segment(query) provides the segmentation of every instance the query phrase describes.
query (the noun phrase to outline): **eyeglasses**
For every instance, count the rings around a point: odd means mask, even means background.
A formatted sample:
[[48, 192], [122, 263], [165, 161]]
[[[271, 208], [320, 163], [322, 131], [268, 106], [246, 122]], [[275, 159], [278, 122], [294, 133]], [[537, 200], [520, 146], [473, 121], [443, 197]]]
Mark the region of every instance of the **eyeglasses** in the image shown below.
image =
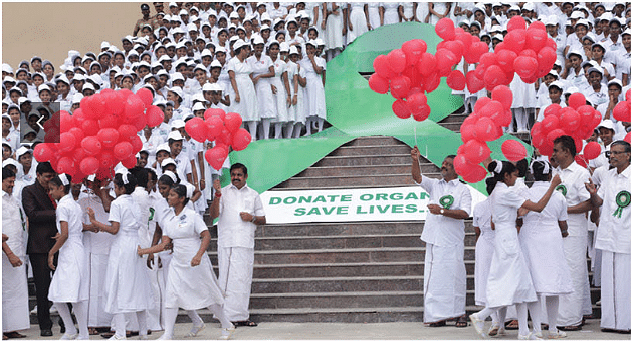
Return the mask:
[[617, 155], [626, 153], [630, 153], [629, 152], [623, 151], [607, 151], [606, 150], [605, 155], [607, 158], [611, 156], [612, 155]]

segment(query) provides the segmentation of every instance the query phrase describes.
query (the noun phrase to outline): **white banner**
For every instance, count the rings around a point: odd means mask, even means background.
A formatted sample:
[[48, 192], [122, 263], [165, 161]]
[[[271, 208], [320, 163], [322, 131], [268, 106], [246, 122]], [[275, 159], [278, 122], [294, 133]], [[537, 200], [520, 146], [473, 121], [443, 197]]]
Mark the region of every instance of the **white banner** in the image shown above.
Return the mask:
[[[371, 188], [332, 190], [303, 190], [281, 191], [266, 191], [260, 195], [264, 206], [267, 223], [274, 224], [300, 223], [311, 222], [345, 222], [368, 221], [400, 221], [425, 220], [429, 201], [429, 194], [419, 186]], [[468, 186], [471, 191], [472, 201], [472, 206], [486, 198], [485, 196], [470, 186]]]

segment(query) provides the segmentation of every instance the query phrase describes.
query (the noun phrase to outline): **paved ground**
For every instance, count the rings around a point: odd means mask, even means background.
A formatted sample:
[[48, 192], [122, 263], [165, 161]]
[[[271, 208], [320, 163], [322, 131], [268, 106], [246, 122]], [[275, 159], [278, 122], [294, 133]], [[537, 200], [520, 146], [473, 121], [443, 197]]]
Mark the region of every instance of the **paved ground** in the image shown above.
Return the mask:
[[[426, 327], [421, 323], [385, 323], [363, 324], [325, 323], [262, 323], [257, 327], [252, 328], [242, 327], [237, 329], [231, 339], [238, 340], [377, 340], [400, 340], [423, 339], [446, 340], [462, 340], [479, 339], [471, 326], [464, 328], [457, 328], [450, 326], [439, 328], [432, 328]], [[616, 340], [631, 339], [631, 335], [614, 334], [601, 332], [599, 326], [599, 320], [589, 320], [581, 332], [569, 332], [567, 340]], [[210, 323], [194, 340], [217, 339], [220, 335], [219, 324]], [[31, 329], [25, 332], [29, 339], [39, 339], [56, 340], [60, 337], [58, 325], [53, 328], [54, 336], [49, 338], [39, 337], [39, 331], [37, 325], [32, 325]], [[184, 323], [178, 323], [175, 332], [176, 338], [181, 338], [190, 328], [190, 324]], [[509, 331], [507, 335], [498, 339], [516, 339], [518, 331]], [[155, 339], [161, 336], [163, 332], [153, 332], [149, 339]], [[106, 340], [98, 336], [92, 336], [90, 340]], [[132, 340], [139, 338], [134, 336]]]

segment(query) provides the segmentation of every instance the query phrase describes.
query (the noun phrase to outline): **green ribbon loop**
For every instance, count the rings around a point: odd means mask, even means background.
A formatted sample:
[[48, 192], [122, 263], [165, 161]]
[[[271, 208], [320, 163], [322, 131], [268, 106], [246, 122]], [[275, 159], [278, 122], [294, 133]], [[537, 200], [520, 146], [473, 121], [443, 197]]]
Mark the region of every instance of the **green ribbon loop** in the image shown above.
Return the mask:
[[613, 214], [613, 216], [619, 217], [620, 219], [624, 208], [628, 207], [631, 201], [631, 195], [629, 191], [624, 190], [622, 191], [621, 191], [617, 194], [615, 199], [618, 206], [619, 206]]
[[444, 209], [450, 209], [450, 208], [454, 201], [454, 197], [451, 195], [445, 195], [439, 199], [440, 204], [442, 205]]
[[556, 191], [560, 191], [563, 195], [564, 196], [566, 197], [567, 191], [567, 189], [565, 185], [562, 184], [558, 185], [555, 189]]

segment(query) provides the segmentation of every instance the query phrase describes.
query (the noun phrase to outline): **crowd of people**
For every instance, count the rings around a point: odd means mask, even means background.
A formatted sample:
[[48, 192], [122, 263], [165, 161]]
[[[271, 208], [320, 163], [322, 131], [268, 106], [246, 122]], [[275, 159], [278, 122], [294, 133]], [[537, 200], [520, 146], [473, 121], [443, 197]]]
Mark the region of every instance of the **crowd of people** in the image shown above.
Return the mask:
[[[602, 154], [585, 169], [572, 160], [578, 151], [563, 140], [551, 161], [538, 155], [531, 168], [537, 182], [530, 188], [514, 185], [515, 167], [523, 178], [528, 165], [491, 161], [490, 199], [473, 209], [474, 223], [479, 232], [476, 278], [477, 304], [487, 308], [471, 318], [479, 332], [486, 317], [493, 317], [492, 334], [504, 333], [504, 319], [518, 320], [519, 336], [527, 335], [527, 308], [531, 313], [535, 335], [540, 335], [540, 320], [550, 323], [550, 336], [561, 337], [566, 331], [579, 329], [591, 309], [585, 253], [591, 255], [595, 286], [602, 286], [602, 322], [607, 330], [630, 331], [630, 304], [624, 307], [613, 298], [622, 292], [623, 262], [630, 261], [630, 235], [622, 236], [617, 223], [630, 220], [630, 206], [623, 206], [616, 221], [610, 215], [612, 190], [603, 184], [629, 177], [621, 164], [631, 146], [621, 141], [630, 130], [630, 124], [613, 120], [612, 111], [630, 87], [630, 3], [510, 3], [506, 2], [458, 3], [276, 3], [153, 3], [154, 16], [148, 4], [140, 5], [142, 15], [130, 35], [122, 38], [120, 47], [102, 41], [98, 53], [71, 51], [57, 74], [51, 61], [35, 56], [14, 66], [2, 65], [3, 255], [3, 337], [13, 338], [29, 327], [27, 275], [34, 278], [37, 301], [36, 311], [42, 336], [52, 336], [49, 305], [60, 314], [65, 338], [84, 337], [112, 327], [114, 339], [124, 338], [131, 329], [145, 338], [148, 330], [165, 330], [164, 338], [171, 338], [178, 308], [184, 308], [194, 324], [188, 336], [195, 336], [205, 326], [195, 310], [208, 307], [222, 323], [222, 337], [228, 338], [235, 325], [256, 326], [249, 318], [248, 305], [252, 275], [255, 225], [266, 223], [259, 195], [246, 185], [247, 171], [245, 165], [230, 165], [231, 185], [220, 189], [218, 179], [221, 172], [213, 170], [202, 156], [209, 145], [196, 142], [186, 133], [185, 122], [212, 107], [239, 113], [253, 140], [273, 138], [297, 138], [323, 129], [326, 123], [326, 64], [362, 34], [382, 26], [410, 21], [434, 24], [445, 16], [489, 45], [491, 52], [506, 34], [506, 21], [518, 14], [529, 23], [540, 19], [557, 45], [558, 58], [552, 71], [535, 84], [526, 84], [517, 77], [511, 82], [513, 123], [507, 132], [526, 132], [534, 122], [542, 120], [544, 108], [555, 102], [564, 107], [570, 94], [581, 92], [604, 117], [592, 139], [602, 144]], [[48, 162], [36, 163], [32, 148], [45, 139], [40, 124], [58, 110], [75, 111], [83, 98], [107, 88], [136, 90], [147, 88], [154, 94], [154, 104], [163, 110], [165, 119], [158, 127], [139, 132], [144, 145], [134, 169], [118, 166], [111, 182], [90, 177], [75, 185], [65, 174], [56, 174]], [[452, 172], [440, 182], [432, 181], [413, 169], [414, 179], [436, 199], [421, 238], [427, 243], [425, 263], [425, 322], [437, 327], [456, 317], [458, 326], [468, 325], [464, 313], [466, 284], [463, 260], [463, 220], [471, 214], [469, 195]], [[219, 281], [203, 256], [210, 239], [201, 217], [208, 209], [212, 218], [219, 218], [218, 235]], [[463, 97], [467, 114], [478, 98], [490, 95], [485, 89], [471, 95], [467, 90], [452, 92]], [[525, 214], [518, 238], [511, 227], [519, 208], [536, 212]], [[548, 185], [552, 173], [560, 174], [551, 183], [563, 182], [563, 198]], [[182, 285], [203, 281], [208, 290], [180, 290]], [[455, 227], [453, 234], [432, 227], [445, 224]], [[466, 72], [476, 67], [463, 61], [456, 67]], [[71, 304], [80, 329], [74, 327], [67, 302]], [[452, 158], [446, 159], [441, 170], [452, 170]], [[553, 238], [541, 237], [541, 224]], [[454, 291], [447, 293], [445, 283], [452, 283]], [[542, 315], [534, 302], [543, 301]], [[545, 254], [558, 260], [548, 263]], [[497, 238], [513, 246], [499, 245]]]

